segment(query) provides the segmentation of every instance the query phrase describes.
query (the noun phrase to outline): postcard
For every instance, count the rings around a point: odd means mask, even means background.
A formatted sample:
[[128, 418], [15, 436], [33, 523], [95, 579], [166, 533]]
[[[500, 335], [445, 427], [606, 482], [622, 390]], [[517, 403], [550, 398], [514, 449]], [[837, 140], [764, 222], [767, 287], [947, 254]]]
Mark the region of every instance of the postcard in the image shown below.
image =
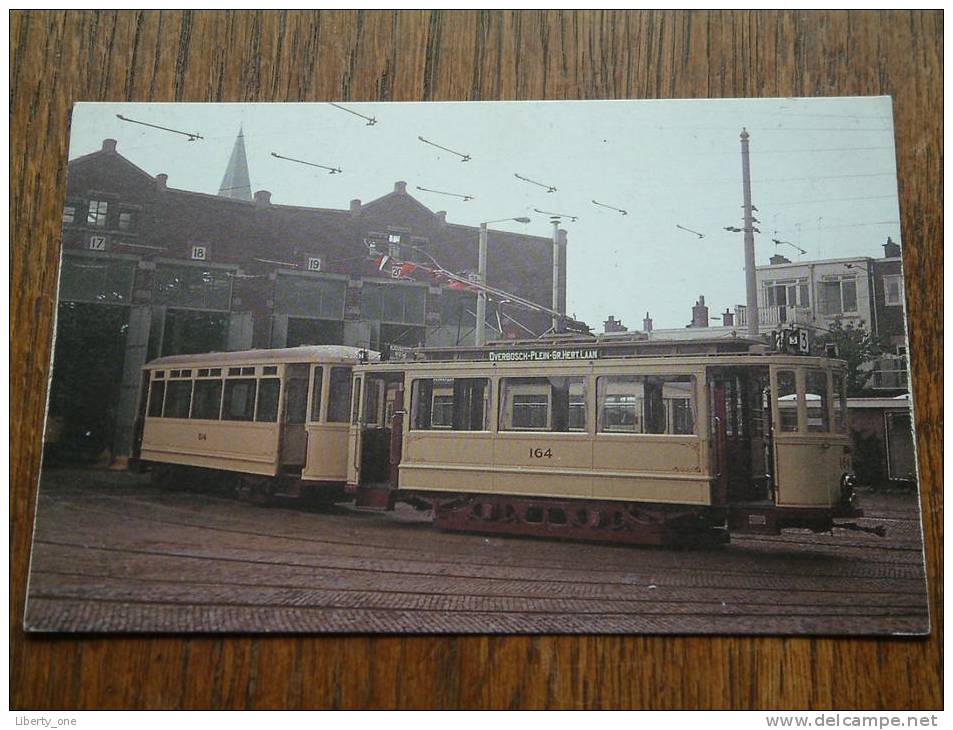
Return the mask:
[[82, 103], [73, 109], [62, 226], [62, 251], [52, 375], [24, 626], [30, 632], [552, 633], [918, 635], [930, 632], [913, 426], [892, 107], [887, 97], [555, 102], [231, 104]]

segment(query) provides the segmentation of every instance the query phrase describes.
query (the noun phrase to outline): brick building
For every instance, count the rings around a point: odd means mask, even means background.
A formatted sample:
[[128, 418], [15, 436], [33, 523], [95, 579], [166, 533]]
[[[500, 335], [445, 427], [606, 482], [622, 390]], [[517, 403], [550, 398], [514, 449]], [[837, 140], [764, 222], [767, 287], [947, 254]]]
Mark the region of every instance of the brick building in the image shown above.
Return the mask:
[[[318, 344], [345, 344], [379, 349], [388, 344], [437, 346], [473, 343], [476, 294], [440, 286], [431, 281], [393, 279], [374, 262], [376, 254], [388, 254], [397, 260], [427, 263], [430, 256], [454, 273], [476, 271], [479, 227], [452, 224], [407, 193], [405, 182], [395, 183], [393, 192], [367, 203], [354, 199], [346, 210], [279, 205], [266, 190], [252, 196], [212, 195], [170, 187], [165, 174], [150, 175], [117, 152], [116, 141], [106, 139], [99, 151], [70, 161], [63, 217], [63, 248], [50, 432], [65, 444], [82, 442], [86, 452], [109, 447], [114, 455], [129, 454], [139, 397], [139, 369], [146, 360], [167, 354]], [[552, 300], [552, 238], [490, 230], [488, 240], [487, 284], [547, 306]], [[487, 340], [543, 334], [552, 324], [547, 315], [490, 304]], [[560, 311], [565, 311], [565, 232], [560, 230]]]

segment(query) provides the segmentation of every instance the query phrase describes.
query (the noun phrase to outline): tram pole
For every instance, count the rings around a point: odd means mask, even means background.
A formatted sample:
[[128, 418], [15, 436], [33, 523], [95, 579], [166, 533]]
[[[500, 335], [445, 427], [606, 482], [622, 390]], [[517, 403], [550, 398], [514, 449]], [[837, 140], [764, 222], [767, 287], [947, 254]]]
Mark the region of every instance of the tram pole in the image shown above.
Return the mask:
[[486, 286], [487, 276], [486, 268], [488, 233], [488, 224], [511, 221], [526, 224], [531, 222], [530, 218], [522, 216], [502, 219], [480, 223], [479, 234], [478, 263], [478, 285], [475, 338], [475, 345], [480, 348], [486, 345], [486, 305], [487, 299]]
[[[559, 313], [559, 298], [558, 294], [559, 278], [559, 219], [553, 219], [553, 271], [552, 294], [552, 308], [554, 312]], [[558, 314], [554, 314], [552, 320], [552, 329], [554, 334], [559, 333], [560, 318]]]
[[759, 318], [755, 260], [754, 237], [754, 223], [752, 211], [749, 147], [749, 135], [744, 127], [740, 135], [742, 158], [743, 190], [745, 271], [746, 277], [746, 303], [748, 332], [749, 336], [757, 338], [759, 334]]

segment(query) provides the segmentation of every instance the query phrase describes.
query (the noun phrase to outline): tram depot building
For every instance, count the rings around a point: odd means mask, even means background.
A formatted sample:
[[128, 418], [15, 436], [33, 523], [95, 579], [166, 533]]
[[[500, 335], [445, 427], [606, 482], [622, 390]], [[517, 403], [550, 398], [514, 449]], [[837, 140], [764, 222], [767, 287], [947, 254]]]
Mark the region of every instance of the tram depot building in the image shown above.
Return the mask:
[[[279, 205], [263, 190], [237, 198], [170, 188], [165, 174], [150, 175], [118, 153], [115, 140], [106, 139], [100, 150], [69, 162], [63, 220], [62, 259], [47, 451], [52, 458], [97, 460], [108, 456], [121, 461], [130, 454], [138, 411], [141, 365], [162, 355], [318, 344], [340, 344], [377, 349], [390, 345], [447, 346], [473, 344], [476, 294], [426, 282], [392, 278], [389, 268], [380, 269], [376, 259], [384, 253], [399, 261], [429, 262], [428, 255], [452, 272], [476, 272], [479, 228], [448, 223], [444, 212], [433, 212], [408, 193], [405, 182], [397, 182], [392, 192], [368, 203], [352, 200], [347, 210]], [[545, 304], [552, 301], [552, 238], [490, 230], [488, 239], [487, 284]], [[514, 309], [488, 312], [488, 340], [537, 336], [550, 328], [549, 316]], [[557, 249], [560, 260], [559, 305], [565, 311], [565, 232], [560, 231]]]

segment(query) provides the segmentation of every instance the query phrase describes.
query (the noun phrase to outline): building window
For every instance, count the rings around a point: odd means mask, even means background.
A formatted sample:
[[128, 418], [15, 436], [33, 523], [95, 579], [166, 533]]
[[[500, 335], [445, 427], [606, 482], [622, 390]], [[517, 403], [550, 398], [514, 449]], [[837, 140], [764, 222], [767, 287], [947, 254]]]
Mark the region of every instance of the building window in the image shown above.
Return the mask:
[[425, 316], [426, 287], [397, 284], [373, 284], [365, 283], [362, 289], [362, 314], [365, 319], [401, 324], [410, 324], [423, 325]]
[[488, 412], [490, 386], [487, 378], [435, 378], [414, 381], [412, 392], [412, 429], [420, 430], [486, 431], [487, 427], [486, 417]]
[[902, 306], [904, 297], [903, 288], [903, 279], [902, 275], [889, 275], [883, 277], [885, 302], [885, 306]]
[[136, 214], [132, 211], [121, 211], [119, 214], [118, 223], [118, 227], [120, 231], [130, 232], [134, 230], [136, 222]]
[[789, 306], [810, 307], [809, 287], [805, 279], [787, 281], [768, 281], [763, 284], [765, 305], [769, 307], [778, 306]]
[[87, 224], [102, 228], [106, 228], [108, 205], [107, 201], [90, 200], [87, 215]]
[[820, 312], [824, 315], [833, 315], [857, 312], [857, 287], [855, 278], [843, 278], [845, 279], [821, 281], [818, 286]]
[[500, 397], [500, 430], [510, 431], [519, 430], [565, 432], [586, 430], [586, 416], [585, 401], [586, 380], [582, 377], [535, 377], [531, 378], [505, 378], [501, 380]]
[[71, 203], [65, 205], [63, 210], [62, 223], [65, 224], [72, 224], [76, 222], [77, 214], [78, 210], [77, 205]]

